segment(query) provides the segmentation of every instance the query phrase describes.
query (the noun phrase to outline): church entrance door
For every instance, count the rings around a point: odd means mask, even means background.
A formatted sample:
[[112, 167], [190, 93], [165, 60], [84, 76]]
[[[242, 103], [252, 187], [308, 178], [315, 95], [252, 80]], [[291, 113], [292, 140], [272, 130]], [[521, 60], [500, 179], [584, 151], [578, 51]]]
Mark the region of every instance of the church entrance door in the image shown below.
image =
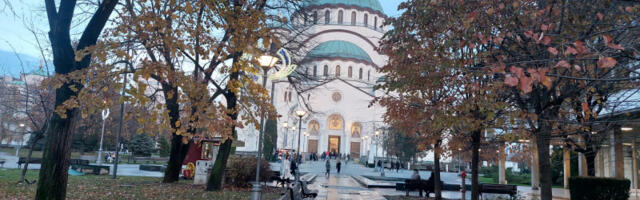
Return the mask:
[[350, 157], [352, 159], [360, 158], [360, 142], [351, 142]]
[[329, 148], [329, 152], [341, 153], [340, 152], [340, 136], [329, 136], [328, 146]]
[[308, 148], [307, 152], [312, 153], [317, 153], [318, 147], [318, 140], [310, 140], [312, 139], [308, 140]]

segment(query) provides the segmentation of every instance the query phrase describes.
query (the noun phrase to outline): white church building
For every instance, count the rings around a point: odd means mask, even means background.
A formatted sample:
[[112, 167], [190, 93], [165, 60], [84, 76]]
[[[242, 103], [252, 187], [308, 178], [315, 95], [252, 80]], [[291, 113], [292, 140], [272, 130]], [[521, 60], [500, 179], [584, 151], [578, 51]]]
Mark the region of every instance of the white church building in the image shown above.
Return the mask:
[[[291, 84], [283, 79], [268, 82], [267, 88], [271, 89], [273, 84], [274, 105], [279, 115], [277, 149], [300, 149], [301, 152], [310, 153], [334, 152], [342, 154], [348, 154], [353, 158], [368, 156], [373, 161], [373, 155], [383, 156], [382, 147], [377, 150], [375, 131], [387, 126], [382, 122], [384, 108], [371, 102], [380, 92], [373, 89], [381, 75], [377, 70], [387, 63], [387, 58], [376, 51], [379, 42], [387, 28], [382, 26], [386, 17], [378, 0], [317, 0], [306, 4], [308, 16], [306, 22], [303, 17], [294, 17], [292, 22], [308, 24], [308, 28], [302, 37], [305, 45], [302, 58], [297, 58], [298, 71], [307, 74], [311, 79], [302, 83], [302, 89], [295, 90]], [[246, 127], [238, 132], [238, 139], [245, 142], [245, 146], [237, 149], [239, 151], [257, 151], [258, 130], [253, 127]], [[307, 113], [300, 119], [296, 114], [296, 110], [303, 110]]]

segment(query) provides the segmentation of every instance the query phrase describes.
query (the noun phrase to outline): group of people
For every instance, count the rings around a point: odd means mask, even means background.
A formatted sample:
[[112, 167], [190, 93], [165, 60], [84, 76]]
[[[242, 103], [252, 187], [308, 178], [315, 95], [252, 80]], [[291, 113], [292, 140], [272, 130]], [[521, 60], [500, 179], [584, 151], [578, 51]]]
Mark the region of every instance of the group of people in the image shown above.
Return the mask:
[[350, 155], [348, 154], [341, 154], [333, 151], [331, 152], [327, 151], [322, 153], [321, 157], [323, 161], [329, 159], [334, 159], [339, 158], [343, 160], [350, 160]]
[[[325, 163], [326, 173], [325, 171], [325, 176], [329, 177], [330, 175], [331, 168], [331, 164], [330, 160], [332, 159], [326, 159]], [[335, 164], [337, 173], [340, 173], [341, 169], [342, 163], [340, 159], [337, 159], [336, 166]]]
[[[287, 180], [291, 178], [291, 176], [296, 177], [298, 170], [298, 164], [300, 161], [300, 156], [294, 153], [294, 154], [290, 155], [289, 153], [284, 153], [286, 154], [282, 155], [281, 162], [281, 178]], [[299, 158], [297, 159], [293, 158], [295, 157]]]
[[115, 153], [113, 152], [109, 153], [105, 153], [105, 161], [109, 163], [112, 163], [115, 159]]
[[[400, 162], [398, 161], [393, 161], [390, 163], [391, 165], [390, 167], [392, 170], [395, 169], [397, 173], [401, 167], [404, 168]], [[382, 171], [384, 168], [383, 164], [381, 160], [378, 160], [376, 163], [376, 171]]]

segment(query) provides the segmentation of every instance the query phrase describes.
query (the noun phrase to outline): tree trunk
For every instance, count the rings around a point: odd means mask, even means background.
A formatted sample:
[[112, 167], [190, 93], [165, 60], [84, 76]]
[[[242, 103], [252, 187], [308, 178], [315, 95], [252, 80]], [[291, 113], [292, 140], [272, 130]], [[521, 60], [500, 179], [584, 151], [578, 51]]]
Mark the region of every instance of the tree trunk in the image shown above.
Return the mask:
[[[236, 133], [235, 126], [231, 126], [232, 136], [227, 138], [224, 142], [219, 148], [218, 154], [215, 161], [210, 177], [207, 184], [206, 191], [217, 191], [222, 190], [223, 186], [223, 177], [226, 167], [227, 161], [233, 149], [232, 146], [233, 140], [237, 137]], [[229, 90], [227, 90], [225, 96], [227, 104], [227, 109], [235, 111], [237, 106], [237, 98], [236, 94]], [[232, 119], [230, 120], [236, 121], [238, 116], [237, 112], [229, 112], [227, 115]], [[236, 72], [230, 75], [229, 81], [237, 80], [240, 74]]]
[[183, 144], [183, 135], [176, 135], [176, 129], [180, 128], [176, 126], [176, 122], [180, 120], [179, 107], [177, 100], [177, 96], [178, 92], [176, 87], [167, 84], [163, 84], [163, 88], [165, 92], [165, 97], [169, 97], [168, 93], [173, 93], [170, 98], [165, 98], [167, 108], [169, 112], [170, 122], [173, 129], [172, 137], [171, 142], [171, 150], [169, 159], [165, 172], [163, 180], [164, 183], [170, 183], [177, 182], [179, 178], [180, 171], [182, 170], [182, 163], [188, 151], [190, 143]]
[[535, 135], [536, 139], [538, 154], [539, 164], [539, 168], [540, 192], [540, 196], [541, 200], [552, 200], [552, 188], [551, 171], [551, 167], [549, 151], [550, 140], [552, 127], [550, 122], [540, 120], [540, 128]]
[[[35, 199], [66, 199], [66, 193], [70, 155], [71, 141], [73, 135], [72, 131], [76, 121], [75, 117], [77, 109], [65, 111], [67, 117], [63, 118], [55, 111], [48, 127], [46, 135], [47, 135], [45, 145], [39, 177], [37, 184], [38, 186]], [[77, 94], [69, 89], [69, 84], [63, 84], [65, 85], [56, 90], [56, 100], [55, 107], [57, 107], [72, 96]]]
[[441, 190], [442, 186], [440, 183], [440, 141], [438, 141], [435, 146], [434, 151], [434, 178], [433, 176], [434, 184], [434, 189], [435, 199], [437, 200], [441, 200], [442, 198]]
[[482, 130], [474, 130], [471, 135], [472, 139], [472, 161], [471, 165], [472, 169], [472, 188], [471, 199], [474, 200], [479, 200], [480, 190], [479, 179], [478, 175], [479, 171], [479, 149], [481, 140], [481, 136]]
[[[219, 151], [210, 176], [207, 184], [206, 191], [217, 191], [222, 190], [223, 186], [223, 176], [225, 171], [228, 158], [231, 152], [231, 148], [233, 140], [232, 138], [229, 138], [220, 146]], [[234, 131], [235, 133], [235, 126]]]
[[30, 161], [32, 156], [33, 151], [37, 143], [42, 137], [42, 135], [37, 133], [35, 133], [39, 135], [35, 136], [30, 147], [26, 160], [26, 162], [22, 170], [20, 179], [19, 179], [18, 183], [24, 183], [25, 177], [28, 167]]
[[595, 176], [595, 161], [597, 154], [597, 152], [592, 148], [590, 148], [588, 147], [586, 152], [584, 154], [586, 160], [587, 166], [587, 175], [590, 176]]

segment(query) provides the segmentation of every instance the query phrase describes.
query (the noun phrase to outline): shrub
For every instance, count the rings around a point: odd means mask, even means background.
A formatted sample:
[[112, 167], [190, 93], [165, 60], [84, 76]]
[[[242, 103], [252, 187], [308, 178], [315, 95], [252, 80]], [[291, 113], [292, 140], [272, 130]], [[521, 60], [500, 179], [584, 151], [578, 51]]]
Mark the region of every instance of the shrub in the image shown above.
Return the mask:
[[[225, 175], [225, 184], [230, 185], [237, 187], [251, 187], [251, 182], [255, 182], [256, 162], [255, 157], [239, 156], [234, 155], [229, 157], [227, 165], [227, 171]], [[260, 181], [268, 181], [272, 173], [269, 163], [263, 158], [261, 162], [260, 173]]]
[[618, 200], [625, 200], [629, 198], [630, 181], [627, 179], [605, 178], [595, 177], [571, 177], [569, 181], [570, 191], [570, 196], [572, 200]]
[[160, 157], [168, 157], [170, 153], [171, 149], [171, 146], [168, 141], [165, 137], [161, 136], [158, 142], [159, 142], [159, 153]]

